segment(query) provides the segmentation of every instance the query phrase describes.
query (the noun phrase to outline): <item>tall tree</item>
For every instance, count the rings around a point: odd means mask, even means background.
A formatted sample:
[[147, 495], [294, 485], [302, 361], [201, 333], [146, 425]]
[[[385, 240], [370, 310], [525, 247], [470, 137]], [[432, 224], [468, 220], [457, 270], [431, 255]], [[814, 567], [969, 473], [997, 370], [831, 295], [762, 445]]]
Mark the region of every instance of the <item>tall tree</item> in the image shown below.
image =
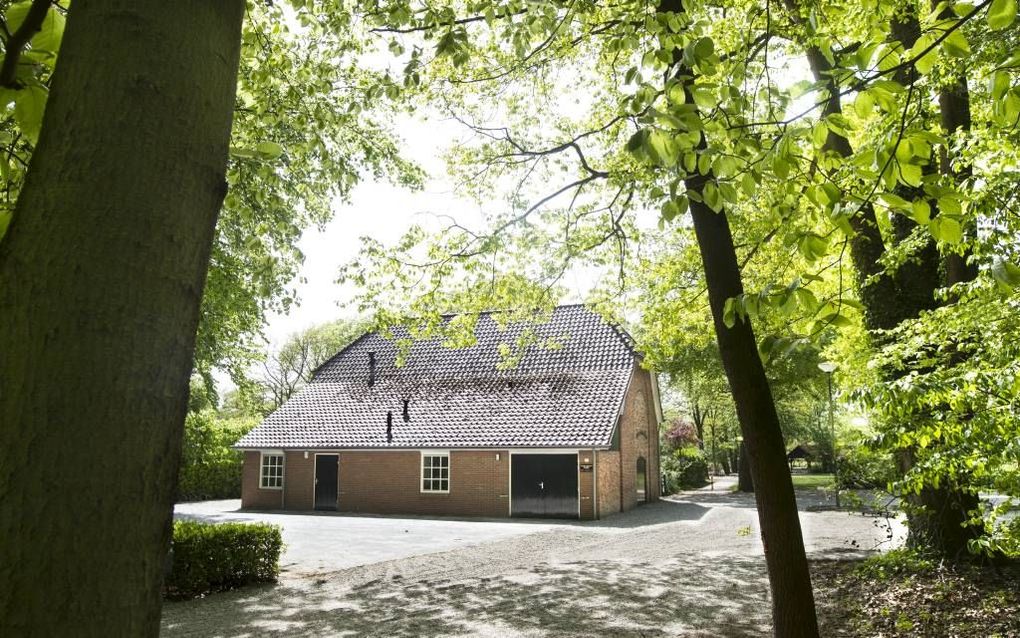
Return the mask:
[[227, 188], [225, 178], [244, 6], [241, 0], [166, 2], [159, 0], [98, 0], [72, 4], [39, 139], [11, 225], [0, 246], [0, 305], [6, 314], [0, 328], [0, 631], [5, 635], [157, 635], [162, 578], [169, 541], [172, 503], [200, 304], [216, 219]]
[[242, 388], [245, 400], [257, 413], [268, 414], [279, 407], [311, 380], [314, 374], [320, 366], [364, 333], [369, 325], [366, 321], [337, 320], [333, 322], [317, 325], [293, 334], [276, 351], [267, 351], [261, 366]]

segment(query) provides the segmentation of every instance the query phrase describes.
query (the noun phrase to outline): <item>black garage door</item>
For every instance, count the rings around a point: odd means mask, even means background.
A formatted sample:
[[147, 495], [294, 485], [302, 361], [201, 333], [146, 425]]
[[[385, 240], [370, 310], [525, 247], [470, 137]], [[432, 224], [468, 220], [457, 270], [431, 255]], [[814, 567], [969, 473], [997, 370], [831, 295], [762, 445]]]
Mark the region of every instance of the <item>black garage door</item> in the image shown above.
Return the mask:
[[578, 459], [576, 454], [513, 454], [511, 458], [511, 507], [513, 516], [531, 517], [578, 518]]

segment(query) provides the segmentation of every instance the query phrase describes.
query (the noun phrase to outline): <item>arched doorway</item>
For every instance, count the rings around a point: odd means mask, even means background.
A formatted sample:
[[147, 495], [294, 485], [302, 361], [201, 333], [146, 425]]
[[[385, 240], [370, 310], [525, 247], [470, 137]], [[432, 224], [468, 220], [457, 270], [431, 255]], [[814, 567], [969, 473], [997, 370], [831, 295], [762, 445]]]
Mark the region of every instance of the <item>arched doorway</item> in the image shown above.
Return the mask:
[[638, 502], [646, 501], [647, 496], [646, 485], [647, 478], [646, 465], [646, 461], [644, 457], [638, 457], [636, 464], [636, 483], [637, 498]]

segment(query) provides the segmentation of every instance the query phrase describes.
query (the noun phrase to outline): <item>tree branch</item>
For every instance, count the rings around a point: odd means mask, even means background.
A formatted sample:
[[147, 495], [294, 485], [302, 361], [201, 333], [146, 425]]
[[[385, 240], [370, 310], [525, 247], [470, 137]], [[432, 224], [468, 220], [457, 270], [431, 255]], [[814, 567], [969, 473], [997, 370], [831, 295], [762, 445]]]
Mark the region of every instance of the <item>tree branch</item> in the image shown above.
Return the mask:
[[14, 89], [21, 88], [16, 78], [17, 66], [24, 48], [41, 28], [52, 0], [33, 0], [32, 4], [27, 13], [24, 21], [14, 33], [7, 39], [6, 43], [4, 60], [0, 69], [0, 86]]

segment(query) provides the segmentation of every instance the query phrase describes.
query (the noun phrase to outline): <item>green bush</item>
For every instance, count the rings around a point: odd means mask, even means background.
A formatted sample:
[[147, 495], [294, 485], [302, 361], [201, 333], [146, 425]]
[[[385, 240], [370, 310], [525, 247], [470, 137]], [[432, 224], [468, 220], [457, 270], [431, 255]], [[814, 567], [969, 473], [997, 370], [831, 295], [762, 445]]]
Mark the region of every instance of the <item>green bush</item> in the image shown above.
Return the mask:
[[210, 409], [205, 411], [189, 413], [186, 420], [180, 472], [178, 478], [178, 501], [236, 498], [240, 497], [243, 455], [230, 447], [257, 423], [257, 418], [240, 417], [236, 418], [222, 418]]
[[662, 471], [665, 481], [666, 493], [672, 493], [680, 490], [701, 487], [708, 483], [708, 462], [703, 452], [697, 447], [679, 448], [662, 459]]
[[175, 521], [171, 554], [171, 570], [164, 587], [164, 594], [167, 598], [180, 599], [196, 597], [210, 592], [226, 590], [250, 584], [276, 581], [279, 570], [279, 560], [283, 545], [280, 526], [257, 523], [234, 523], [212, 524], [193, 521]]
[[865, 440], [854, 440], [848, 444], [841, 444], [838, 461], [836, 476], [836, 484], [839, 489], [887, 489], [888, 484], [896, 480], [896, 469], [892, 456], [887, 452], [874, 450]]

